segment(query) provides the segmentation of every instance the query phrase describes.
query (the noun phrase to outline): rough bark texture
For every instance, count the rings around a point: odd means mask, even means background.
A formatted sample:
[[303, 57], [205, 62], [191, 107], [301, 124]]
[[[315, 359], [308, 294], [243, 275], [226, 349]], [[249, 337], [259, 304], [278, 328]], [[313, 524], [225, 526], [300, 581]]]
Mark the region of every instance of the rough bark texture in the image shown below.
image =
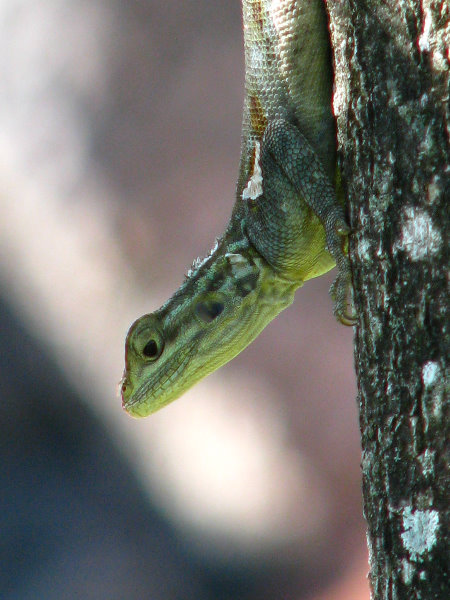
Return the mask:
[[447, 2], [387, 0], [328, 2], [336, 67], [336, 92], [335, 103], [343, 179], [349, 201], [349, 214], [354, 233], [351, 246], [356, 308], [360, 317], [354, 345], [359, 392], [364, 510], [367, 522], [372, 599], [449, 599], [449, 514], [447, 401], [445, 391], [446, 357], [450, 346], [446, 322], [448, 301], [446, 278], [447, 264], [446, 235], [447, 209], [445, 200], [449, 198], [448, 91], [449, 67], [448, 62], [449, 10]]

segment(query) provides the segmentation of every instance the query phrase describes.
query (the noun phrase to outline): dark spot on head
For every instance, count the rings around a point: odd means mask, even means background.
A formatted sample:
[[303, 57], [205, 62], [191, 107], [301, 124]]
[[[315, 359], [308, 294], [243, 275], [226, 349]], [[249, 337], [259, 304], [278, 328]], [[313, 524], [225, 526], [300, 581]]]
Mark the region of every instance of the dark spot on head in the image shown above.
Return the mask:
[[195, 310], [196, 315], [205, 323], [209, 323], [216, 319], [224, 310], [224, 303], [214, 300], [207, 300], [200, 302], [196, 305]]
[[212, 280], [207, 283], [206, 290], [208, 292], [215, 292], [219, 290], [223, 285], [225, 281], [225, 273], [224, 273], [220, 271], [218, 272], [217, 272]]
[[242, 278], [237, 280], [236, 284], [236, 288], [238, 293], [241, 297], [245, 297], [255, 289], [257, 284], [258, 278], [259, 277], [258, 273], [252, 273]]

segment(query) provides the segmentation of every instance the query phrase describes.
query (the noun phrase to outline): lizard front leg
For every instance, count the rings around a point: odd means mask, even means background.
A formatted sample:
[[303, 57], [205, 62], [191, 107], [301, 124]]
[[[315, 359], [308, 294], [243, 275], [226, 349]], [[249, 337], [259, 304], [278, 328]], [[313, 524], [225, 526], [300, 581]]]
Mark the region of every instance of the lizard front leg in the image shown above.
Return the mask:
[[248, 199], [246, 214], [246, 226], [249, 239], [260, 253], [281, 275], [298, 280], [300, 286], [303, 281], [327, 272], [336, 264], [338, 268], [338, 275], [330, 291], [335, 304], [334, 313], [343, 324], [354, 324], [355, 318], [347, 312], [348, 296], [351, 289], [351, 276], [349, 263], [345, 248], [350, 229], [345, 219], [343, 208], [338, 203], [334, 189], [329, 180], [315, 151], [296, 126], [283, 119], [277, 119], [268, 124], [261, 143], [260, 154], [260, 165], [256, 164], [259, 156], [256, 151], [254, 171], [262, 181], [259, 187], [253, 185], [254, 194], [248, 195], [248, 185], [242, 196]]

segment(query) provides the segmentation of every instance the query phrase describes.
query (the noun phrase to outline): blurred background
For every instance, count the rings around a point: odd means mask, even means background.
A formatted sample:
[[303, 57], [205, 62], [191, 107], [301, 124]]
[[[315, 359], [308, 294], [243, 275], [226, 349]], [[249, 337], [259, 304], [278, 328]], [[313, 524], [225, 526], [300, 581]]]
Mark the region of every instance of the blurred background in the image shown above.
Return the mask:
[[115, 388], [122, 375], [124, 336], [136, 317], [157, 308], [180, 284], [194, 257], [207, 253], [231, 216], [239, 159], [244, 77], [240, 3], [205, 0], [77, 0], [0, 0], [0, 500], [0, 597], [5, 600], [50, 599], [270, 599], [359, 600], [369, 598], [359, 470], [360, 454], [352, 354], [352, 331], [334, 322], [328, 290], [334, 274], [309, 282], [298, 293], [294, 305], [280, 315], [244, 353], [164, 410], [144, 420], [133, 420], [123, 412]]

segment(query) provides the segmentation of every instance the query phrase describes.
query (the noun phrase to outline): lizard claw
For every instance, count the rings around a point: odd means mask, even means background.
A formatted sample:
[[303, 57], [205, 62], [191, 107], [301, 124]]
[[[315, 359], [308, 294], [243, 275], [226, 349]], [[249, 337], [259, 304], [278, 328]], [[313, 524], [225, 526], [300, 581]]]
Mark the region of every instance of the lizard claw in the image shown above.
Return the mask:
[[355, 326], [357, 323], [357, 315], [355, 312], [347, 313], [337, 313], [335, 308], [334, 313], [341, 324], [345, 325], [346, 326]]
[[348, 256], [348, 237], [351, 232], [351, 228], [347, 223], [342, 213], [342, 209], [337, 206], [332, 206], [325, 221], [325, 228], [327, 239], [327, 245], [330, 253], [335, 259], [338, 270], [338, 274], [330, 289], [330, 294], [334, 302], [334, 313], [339, 322], [345, 325], [352, 326], [356, 324], [357, 320], [357, 315], [351, 308], [353, 304], [352, 297], [352, 284], [350, 266]]
[[334, 302], [334, 313], [339, 322], [348, 326], [354, 326], [357, 322], [357, 315], [353, 308], [352, 292], [353, 290], [351, 278], [351, 274], [347, 257], [345, 257], [347, 263], [345, 268], [339, 268], [339, 273], [337, 277], [330, 288], [330, 295]]
[[344, 219], [340, 218], [336, 221], [335, 226], [335, 230], [338, 235], [343, 236], [347, 236], [351, 233], [351, 229]]

